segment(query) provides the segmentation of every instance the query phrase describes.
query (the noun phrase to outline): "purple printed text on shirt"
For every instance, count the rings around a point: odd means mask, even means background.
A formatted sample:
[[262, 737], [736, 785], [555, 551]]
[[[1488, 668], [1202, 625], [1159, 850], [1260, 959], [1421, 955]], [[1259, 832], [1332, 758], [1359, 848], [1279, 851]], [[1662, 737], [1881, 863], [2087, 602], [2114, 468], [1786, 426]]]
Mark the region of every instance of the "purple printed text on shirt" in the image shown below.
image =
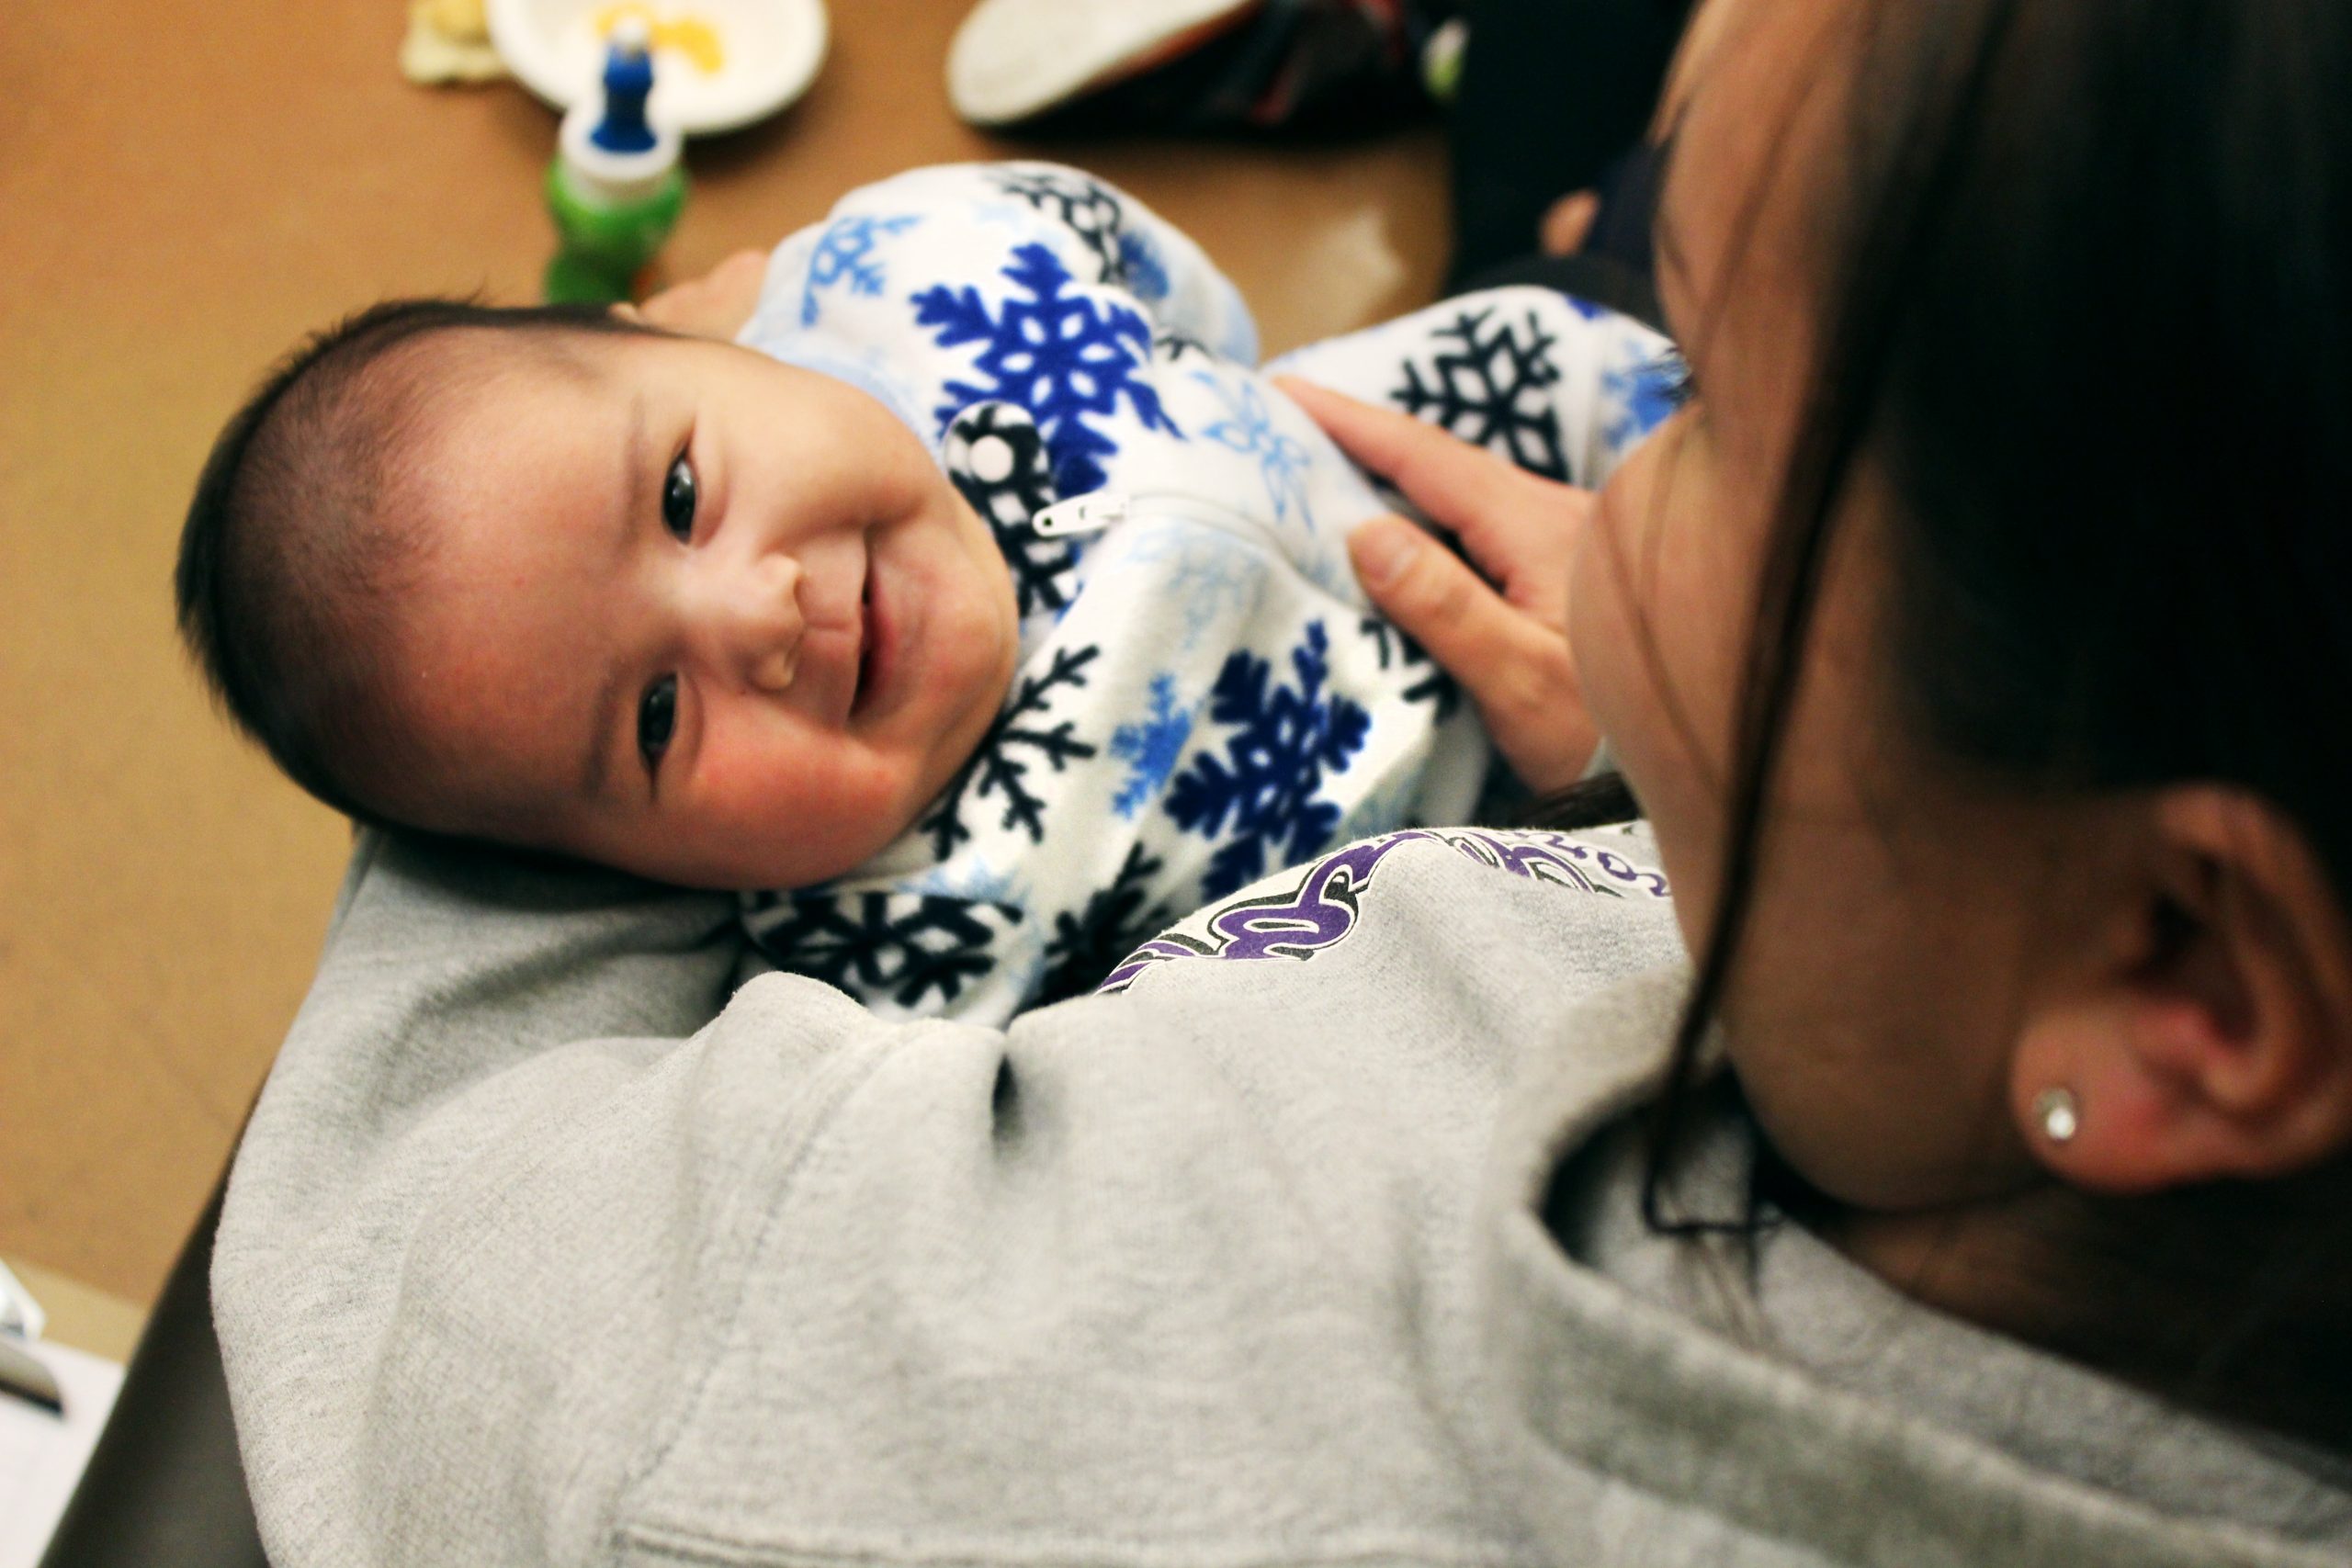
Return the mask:
[[1208, 918], [1206, 942], [1178, 932], [1165, 933], [1142, 945], [1107, 976], [1098, 990], [1106, 994], [1124, 990], [1149, 967], [1199, 956], [1243, 962], [1279, 958], [1307, 959], [1338, 944], [1353, 931], [1360, 915], [1359, 896], [1371, 887], [1377, 865], [1396, 849], [1417, 840], [1443, 844], [1476, 863], [1511, 875], [1608, 897], [1670, 897], [1664, 874], [1609, 852], [1555, 832], [1496, 832], [1476, 829], [1409, 829], [1359, 841], [1311, 863], [1291, 892], [1227, 902]]

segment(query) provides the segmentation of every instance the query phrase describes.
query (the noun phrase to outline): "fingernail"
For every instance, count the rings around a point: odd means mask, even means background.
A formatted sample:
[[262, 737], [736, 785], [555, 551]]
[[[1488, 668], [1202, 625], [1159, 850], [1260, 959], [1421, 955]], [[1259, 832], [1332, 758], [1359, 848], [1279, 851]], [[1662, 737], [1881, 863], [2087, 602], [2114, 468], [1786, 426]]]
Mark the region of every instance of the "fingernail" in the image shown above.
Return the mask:
[[1396, 519], [1380, 519], [1360, 527], [1350, 543], [1357, 570], [1366, 588], [1377, 591], [1393, 583], [1409, 567], [1419, 547], [1419, 532], [1410, 524]]

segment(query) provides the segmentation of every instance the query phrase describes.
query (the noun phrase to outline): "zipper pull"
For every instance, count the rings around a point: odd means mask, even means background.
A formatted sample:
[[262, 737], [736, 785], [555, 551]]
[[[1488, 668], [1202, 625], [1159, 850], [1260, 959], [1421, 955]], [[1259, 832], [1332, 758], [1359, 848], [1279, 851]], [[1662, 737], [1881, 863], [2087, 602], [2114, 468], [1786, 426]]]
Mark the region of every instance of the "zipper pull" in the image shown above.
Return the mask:
[[1099, 532], [1126, 518], [1130, 497], [1117, 492], [1100, 491], [1054, 502], [1035, 513], [1030, 522], [1035, 533], [1045, 537], [1061, 537]]

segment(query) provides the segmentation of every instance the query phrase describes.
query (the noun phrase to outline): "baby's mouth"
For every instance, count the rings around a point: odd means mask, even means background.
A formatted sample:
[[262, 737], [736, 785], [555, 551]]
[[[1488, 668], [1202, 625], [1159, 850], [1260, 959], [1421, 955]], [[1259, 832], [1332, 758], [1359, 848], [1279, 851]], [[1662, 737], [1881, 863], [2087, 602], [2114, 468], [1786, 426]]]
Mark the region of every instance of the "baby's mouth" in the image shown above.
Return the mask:
[[854, 716], [861, 712], [874, 689], [879, 643], [873, 604], [874, 583], [873, 570], [870, 561], [861, 592], [859, 606], [859, 649], [849, 713]]

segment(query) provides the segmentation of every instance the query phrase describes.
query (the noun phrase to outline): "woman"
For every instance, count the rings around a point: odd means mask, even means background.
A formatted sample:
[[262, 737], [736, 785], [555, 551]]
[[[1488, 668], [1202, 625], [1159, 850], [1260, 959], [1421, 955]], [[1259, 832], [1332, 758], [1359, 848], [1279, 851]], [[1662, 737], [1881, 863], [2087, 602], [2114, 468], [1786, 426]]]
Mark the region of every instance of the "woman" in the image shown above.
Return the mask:
[[1340, 437], [1463, 535], [1502, 592], [1392, 529], [1356, 541], [1367, 583], [1464, 682], [1522, 778], [1547, 788], [1577, 775], [1600, 731], [1655, 825], [1657, 875], [1644, 835], [1410, 833], [1349, 848], [1188, 920], [1087, 998], [991, 1031], [880, 1025], [808, 981], [755, 982], [697, 1034], [732, 972], [725, 908], [369, 841], [309, 1006], [248, 1133], [218, 1250], [218, 1313], [264, 1533], [277, 1562], [2311, 1563], [2352, 1553], [2346, 1350], [2352, 1092], [2352, 761], [2329, 725], [2348, 664], [2332, 614], [2347, 575], [2336, 511], [2352, 490], [2345, 295], [2352, 17], [2330, 4], [1714, 3], [1681, 69], [1658, 239], [1662, 299], [1696, 376], [1690, 402], [1592, 507], [1365, 409], [1316, 402]]

